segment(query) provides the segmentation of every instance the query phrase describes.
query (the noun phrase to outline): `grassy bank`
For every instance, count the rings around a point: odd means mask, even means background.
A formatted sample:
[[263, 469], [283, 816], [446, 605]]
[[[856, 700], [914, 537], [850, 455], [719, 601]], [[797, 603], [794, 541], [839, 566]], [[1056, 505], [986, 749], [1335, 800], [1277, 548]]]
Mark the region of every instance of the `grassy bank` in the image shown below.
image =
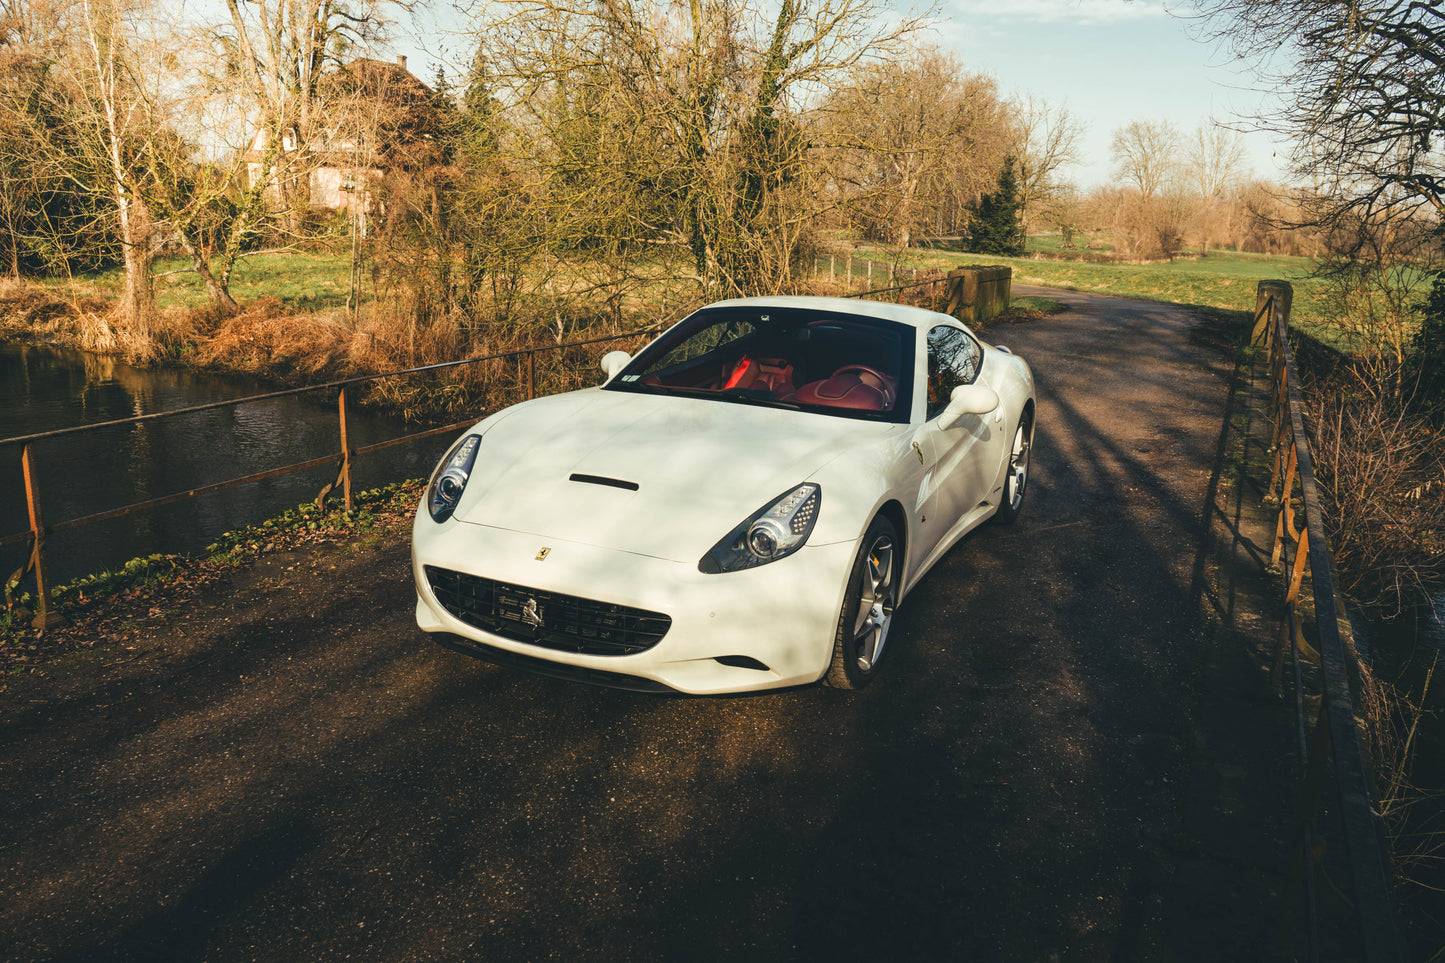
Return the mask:
[[334, 503], [323, 509], [309, 502], [258, 524], [222, 534], [200, 556], [154, 555], [135, 559], [115, 569], [82, 577], [52, 590], [51, 609], [62, 616], [62, 624], [45, 632], [43, 646], [30, 622], [35, 601], [29, 593], [8, 594], [0, 611], [0, 693], [4, 693], [7, 678], [32, 670], [46, 662], [98, 646], [124, 651], [128, 643], [142, 638], [147, 622], [174, 614], [185, 601], [234, 571], [267, 555], [350, 539], [377, 531], [403, 530], [420, 499], [423, 481], [414, 480], [356, 493], [352, 513]]
[[[233, 295], [242, 305], [262, 298], [274, 298], [285, 311], [312, 312], [345, 307], [350, 284], [350, 259], [348, 255], [324, 252], [275, 252], [252, 255], [238, 262], [229, 287]], [[163, 310], [209, 308], [210, 299], [200, 278], [191, 268], [189, 260], [180, 258], [160, 258], [155, 265], [157, 306]], [[114, 300], [123, 287], [123, 269], [115, 268], [72, 277], [43, 279], [35, 283], [59, 297], [71, 300], [91, 299]]]

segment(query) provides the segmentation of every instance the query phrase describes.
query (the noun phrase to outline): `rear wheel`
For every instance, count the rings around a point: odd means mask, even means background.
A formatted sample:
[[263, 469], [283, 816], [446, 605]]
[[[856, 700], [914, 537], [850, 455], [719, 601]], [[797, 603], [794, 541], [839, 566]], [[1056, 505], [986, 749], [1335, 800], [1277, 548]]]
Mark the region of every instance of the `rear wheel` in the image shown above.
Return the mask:
[[897, 534], [891, 522], [880, 516], [869, 527], [851, 572], [836, 633], [832, 662], [825, 680], [828, 685], [844, 689], [860, 689], [871, 681], [875, 674], [886, 644], [897, 600], [901, 559]]
[[1020, 421], [1013, 440], [999, 507], [994, 517], [997, 522], [1004, 525], [1012, 524], [1020, 514], [1029, 478], [1030, 459], [1032, 443], [1033, 427], [1031, 417]]

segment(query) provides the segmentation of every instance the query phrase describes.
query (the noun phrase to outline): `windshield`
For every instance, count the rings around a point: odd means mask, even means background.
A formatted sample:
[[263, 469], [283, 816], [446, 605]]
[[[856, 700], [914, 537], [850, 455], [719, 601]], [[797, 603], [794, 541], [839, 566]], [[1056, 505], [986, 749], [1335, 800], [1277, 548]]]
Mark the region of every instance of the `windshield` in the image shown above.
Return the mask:
[[610, 390], [687, 395], [734, 403], [794, 408], [850, 417], [906, 423], [911, 409], [914, 328], [882, 319], [807, 309], [751, 306], [703, 309], [645, 348], [606, 387]]

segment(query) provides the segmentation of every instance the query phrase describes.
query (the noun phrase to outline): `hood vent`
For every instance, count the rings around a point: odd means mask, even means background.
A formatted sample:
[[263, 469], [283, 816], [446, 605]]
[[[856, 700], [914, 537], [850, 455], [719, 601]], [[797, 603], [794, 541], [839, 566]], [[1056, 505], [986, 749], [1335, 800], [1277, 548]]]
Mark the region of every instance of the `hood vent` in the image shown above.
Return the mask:
[[639, 490], [638, 483], [618, 479], [586, 474], [574, 473], [569, 476], [570, 481], [593, 484], [633, 491]]

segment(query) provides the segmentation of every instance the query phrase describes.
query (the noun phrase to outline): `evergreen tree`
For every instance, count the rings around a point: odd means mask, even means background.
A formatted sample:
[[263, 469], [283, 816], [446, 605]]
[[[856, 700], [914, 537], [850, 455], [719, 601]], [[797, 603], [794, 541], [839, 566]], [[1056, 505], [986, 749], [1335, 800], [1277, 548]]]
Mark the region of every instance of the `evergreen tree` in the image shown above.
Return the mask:
[[1004, 256], [1022, 256], [1024, 252], [1024, 240], [1021, 223], [1021, 204], [1013, 157], [1008, 157], [998, 176], [995, 190], [982, 196], [976, 204], [970, 205], [970, 215], [967, 231], [967, 246], [971, 252]]

